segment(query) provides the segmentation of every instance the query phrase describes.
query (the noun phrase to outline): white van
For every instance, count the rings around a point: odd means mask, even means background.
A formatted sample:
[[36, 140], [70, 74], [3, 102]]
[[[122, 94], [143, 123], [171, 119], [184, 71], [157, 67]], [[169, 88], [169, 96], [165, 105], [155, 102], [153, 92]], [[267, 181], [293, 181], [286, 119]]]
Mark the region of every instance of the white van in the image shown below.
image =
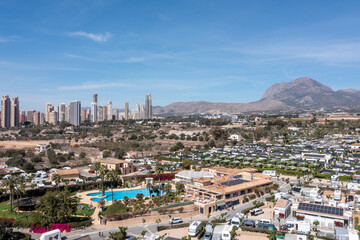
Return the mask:
[[42, 234], [40, 238], [40, 240], [45, 240], [58, 239], [60, 240], [61, 238], [61, 233], [59, 229], [55, 229], [55, 230], [50, 231]]
[[196, 237], [200, 231], [201, 231], [202, 227], [201, 221], [194, 221], [194, 223], [193, 221], [189, 227], [188, 231], [188, 235], [192, 237]]
[[240, 218], [236, 217], [238, 216], [234, 216], [231, 220], [231, 225], [230, 223], [231, 227], [237, 226], [235, 227], [239, 228], [241, 224], [241, 222]]
[[221, 240], [231, 240], [231, 236], [230, 232], [232, 231], [232, 226], [230, 225], [226, 225], [223, 230], [221, 236]]

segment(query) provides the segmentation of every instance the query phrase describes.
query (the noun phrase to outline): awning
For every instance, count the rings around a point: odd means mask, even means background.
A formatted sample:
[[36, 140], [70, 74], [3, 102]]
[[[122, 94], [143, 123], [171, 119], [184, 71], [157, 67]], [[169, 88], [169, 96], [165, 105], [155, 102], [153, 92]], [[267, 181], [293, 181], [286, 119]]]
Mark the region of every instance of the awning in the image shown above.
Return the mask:
[[227, 204], [224, 202], [219, 202], [221, 203], [217, 203], [216, 206], [218, 207], [225, 206]]

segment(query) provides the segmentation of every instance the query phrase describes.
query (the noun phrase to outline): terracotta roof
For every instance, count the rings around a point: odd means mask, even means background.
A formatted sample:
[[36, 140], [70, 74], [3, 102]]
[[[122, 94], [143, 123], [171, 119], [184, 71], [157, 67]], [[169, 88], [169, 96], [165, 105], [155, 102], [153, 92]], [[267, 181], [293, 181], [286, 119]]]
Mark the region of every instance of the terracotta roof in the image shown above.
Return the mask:
[[80, 174], [80, 171], [77, 169], [58, 169], [60, 170], [56, 170], [55, 174], [57, 174], [61, 176], [66, 175]]
[[285, 208], [287, 205], [289, 200], [279, 199], [276, 201], [276, 203], [274, 207], [275, 208]]
[[219, 192], [224, 193], [229, 193], [237, 191], [239, 191], [255, 187], [257, 187], [272, 183], [272, 181], [267, 179], [258, 179], [260, 180], [255, 180], [248, 182], [246, 182], [239, 184], [231, 186], [222, 185], [218, 184], [214, 184], [209, 186], [204, 186], [203, 189], [211, 191]]
[[97, 159], [96, 162], [98, 162], [106, 164], [114, 164], [127, 163], [131, 163], [131, 162], [123, 160], [121, 160], [113, 158], [108, 158], [104, 159]]
[[241, 169], [234, 169], [223, 167], [211, 167], [213, 168], [209, 168], [209, 170], [215, 170], [217, 172], [233, 175], [237, 175], [242, 173], [245, 172]]

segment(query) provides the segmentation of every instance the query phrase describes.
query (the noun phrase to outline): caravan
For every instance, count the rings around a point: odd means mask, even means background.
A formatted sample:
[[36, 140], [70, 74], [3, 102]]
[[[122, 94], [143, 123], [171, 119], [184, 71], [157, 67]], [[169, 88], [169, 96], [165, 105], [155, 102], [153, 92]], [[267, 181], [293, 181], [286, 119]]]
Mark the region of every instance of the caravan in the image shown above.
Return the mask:
[[188, 231], [188, 235], [192, 237], [196, 237], [200, 232], [202, 229], [202, 223], [199, 221], [194, 221], [194, 223], [193, 221], [189, 227]]
[[288, 221], [287, 221], [285, 225], [281, 226], [280, 230], [285, 231], [293, 232], [297, 233], [310, 234], [311, 229], [311, 225], [310, 222], [304, 221], [290, 220]]
[[221, 240], [231, 240], [232, 237], [231, 236], [232, 226], [230, 225], [226, 225], [222, 231], [221, 238]]
[[61, 233], [59, 229], [55, 229], [55, 230], [50, 231], [42, 234], [40, 238], [40, 240], [61, 240]]

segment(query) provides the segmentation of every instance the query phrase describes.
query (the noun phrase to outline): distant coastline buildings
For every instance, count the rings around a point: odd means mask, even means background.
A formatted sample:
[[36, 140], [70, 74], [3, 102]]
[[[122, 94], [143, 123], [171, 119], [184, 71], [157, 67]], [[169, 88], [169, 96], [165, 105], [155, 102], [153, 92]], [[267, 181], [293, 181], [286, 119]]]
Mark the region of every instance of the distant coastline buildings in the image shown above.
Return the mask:
[[107, 105], [101, 106], [98, 103], [98, 94], [93, 92], [91, 105], [90, 109], [85, 108], [81, 108], [81, 101], [74, 101], [67, 105], [66, 103], [62, 103], [55, 107], [52, 103], [47, 103], [45, 107], [45, 112], [42, 112], [34, 110], [30, 110], [26, 111], [20, 110], [20, 105], [18, 96], [11, 99], [8, 95], [2, 96], [1, 101], [1, 105], [0, 122], [1, 128], [16, 128], [26, 124], [40, 125], [47, 124], [56, 125], [62, 122], [67, 122], [75, 126], [79, 126], [86, 121], [97, 122], [110, 120], [134, 120], [153, 119], [153, 110], [151, 94], [147, 93], [145, 100], [145, 104], [136, 104], [134, 109], [129, 109], [129, 102], [125, 102], [125, 107], [123, 112], [119, 109], [113, 107], [113, 102], [109, 101]]

